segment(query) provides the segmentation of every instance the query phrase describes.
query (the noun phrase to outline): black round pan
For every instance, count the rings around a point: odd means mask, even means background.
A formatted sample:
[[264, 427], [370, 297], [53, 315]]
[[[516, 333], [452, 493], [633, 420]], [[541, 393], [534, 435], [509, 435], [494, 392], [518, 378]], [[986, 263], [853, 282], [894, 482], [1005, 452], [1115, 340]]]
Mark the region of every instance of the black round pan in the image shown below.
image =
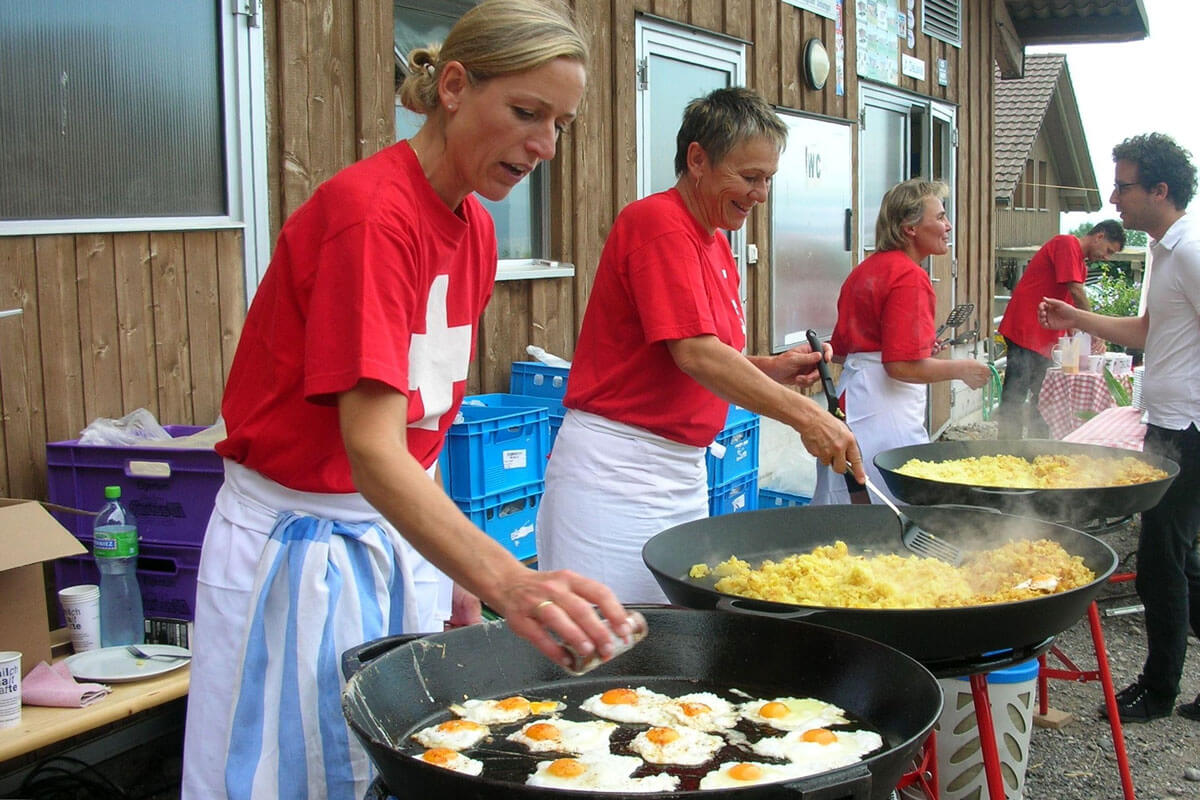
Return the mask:
[[1061, 544], [1068, 553], [1080, 556], [1097, 578], [1087, 586], [1024, 601], [956, 608], [918, 609], [861, 609], [814, 607], [747, 599], [716, 591], [714, 578], [691, 579], [688, 571], [696, 563], [716, 564], [734, 555], [755, 565], [766, 559], [778, 559], [842, 540], [857, 554], [910, 553], [902, 547], [896, 516], [885, 506], [843, 505], [776, 509], [725, 515], [684, 523], [652, 537], [643, 548], [643, 559], [671, 601], [682, 606], [806, 621], [860, 634], [900, 649], [940, 675], [966, 674], [986, 662], [985, 654], [1012, 649], [1032, 655], [1080, 618], [1118, 562], [1114, 551], [1098, 539], [1063, 525], [971, 507], [908, 506], [905, 510], [920, 526], [969, 553], [1019, 539], [1050, 539]]
[[[344, 672], [351, 673], [342, 697], [343, 715], [389, 786], [405, 797], [504, 798], [566, 797], [562, 791], [527, 786], [522, 782], [538, 761], [556, 756], [531, 755], [501, 738], [512, 726], [507, 726], [487, 745], [484, 757], [468, 749], [464, 754], [485, 760], [485, 772], [476, 778], [429, 765], [410, 756], [422, 750], [409, 741], [412, 733], [450, 717], [448, 706], [468, 698], [500, 698], [517, 694], [533, 699], [560, 699], [568, 705], [564, 718], [587, 719], [578, 707], [583, 699], [616, 686], [645, 687], [668, 695], [709, 690], [736, 701], [735, 689], [756, 697], [811, 696], [842, 706], [859, 725], [879, 732], [885, 747], [857, 765], [781, 783], [725, 791], [688, 789], [669, 794], [673, 797], [806, 798], [813, 800], [882, 800], [888, 797], [917, 753], [941, 711], [942, 695], [936, 679], [916, 661], [883, 644], [830, 628], [764, 618], [745, 619], [729, 614], [654, 606], [641, 609], [648, 622], [649, 636], [628, 652], [582, 677], [570, 677], [513, 634], [501, 620], [417, 638], [394, 637], [362, 646], [343, 656]], [[663, 794], [570, 792], [570, 797], [668, 797]], [[715, 761], [694, 770], [693, 782], [728, 755], [719, 754]]]
[[[1047, 440], [986, 440], [982, 441], [937, 442], [890, 449], [877, 454], [874, 460], [891, 492], [902, 501], [915, 505], [964, 504], [990, 507], [1010, 513], [1078, 522], [1094, 519], [1123, 516], [1151, 508], [1157, 504], [1179, 472], [1178, 463], [1158, 455], [1105, 446]], [[940, 461], [992, 455], [1013, 455], [1029, 459], [1039, 455], [1086, 455], [1098, 458], [1120, 458], [1132, 456], [1166, 472], [1168, 476], [1156, 481], [1133, 485], [1074, 489], [1006, 489], [936, 481], [899, 474], [896, 470], [913, 458], [929, 461]]]

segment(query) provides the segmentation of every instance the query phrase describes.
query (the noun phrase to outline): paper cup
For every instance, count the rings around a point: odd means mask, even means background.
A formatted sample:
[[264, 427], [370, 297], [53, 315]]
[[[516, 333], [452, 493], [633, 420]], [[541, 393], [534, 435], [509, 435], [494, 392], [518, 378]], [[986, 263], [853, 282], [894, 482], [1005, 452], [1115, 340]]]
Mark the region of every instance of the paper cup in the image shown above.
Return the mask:
[[14, 651], [2, 651], [0, 655], [0, 728], [7, 728], [19, 725], [21, 718], [21, 653]]
[[1105, 365], [1105, 359], [1102, 353], [1099, 355], [1088, 355], [1088, 371], [1092, 373], [1102, 373]]
[[101, 648], [100, 627], [99, 586], [89, 584], [67, 587], [58, 592], [67, 626], [69, 630], [73, 648], [76, 653]]

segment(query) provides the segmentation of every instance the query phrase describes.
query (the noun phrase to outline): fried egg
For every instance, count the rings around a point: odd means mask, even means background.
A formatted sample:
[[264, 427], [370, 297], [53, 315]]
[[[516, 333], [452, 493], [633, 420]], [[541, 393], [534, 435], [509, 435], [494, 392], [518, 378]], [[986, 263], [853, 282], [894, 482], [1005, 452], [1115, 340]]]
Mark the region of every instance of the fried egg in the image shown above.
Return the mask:
[[676, 724], [703, 731], [712, 732], [732, 728], [737, 724], [738, 718], [737, 708], [730, 702], [714, 694], [706, 692], [700, 692], [680, 696], [667, 706], [667, 710]]
[[722, 737], [683, 726], [664, 726], [651, 728], [637, 734], [629, 743], [630, 749], [642, 756], [648, 763], [693, 766], [702, 764], [712, 759], [715, 754], [725, 743]]
[[583, 754], [609, 752], [609, 742], [611, 735], [618, 727], [617, 723], [599, 720], [582, 722], [559, 719], [529, 722], [505, 738], [523, 744], [533, 752], [549, 752]]
[[459, 751], [473, 747], [489, 734], [489, 727], [468, 719], [451, 719], [434, 726], [423, 729], [412, 736], [414, 740], [428, 748], [443, 748]]
[[739, 705], [739, 713], [745, 719], [780, 730], [800, 730], [848, 723], [844, 710], [836, 706], [813, 698], [782, 697], [771, 700], [755, 700]]
[[460, 717], [485, 725], [500, 725], [514, 723], [533, 715], [546, 715], [554, 713], [564, 708], [566, 704], [556, 701], [531, 701], [521, 696], [512, 696], [498, 700], [494, 699], [484, 700], [470, 699], [461, 704], [450, 705], [450, 710]]
[[643, 764], [640, 758], [605, 753], [538, 762], [535, 770], [526, 781], [527, 785], [541, 787], [587, 791], [639, 792], [669, 792], [677, 788], [680, 779], [665, 772], [639, 778], [631, 777], [633, 772]]
[[426, 763], [461, 773], [476, 776], [481, 774], [483, 767], [483, 763], [477, 760], [468, 757], [454, 750], [446, 748], [432, 748], [415, 757]]
[[801, 731], [796, 729], [780, 737], [764, 738], [751, 745], [752, 750], [761, 755], [788, 760], [800, 766], [813, 768], [812, 773], [833, 769], [853, 763], [882, 746], [882, 740], [878, 733], [870, 731], [834, 731], [820, 727]]
[[753, 762], [731, 762], [722, 764], [716, 769], [708, 773], [700, 780], [699, 790], [726, 788], [733, 788], [782, 781], [798, 777], [803, 774], [795, 765], [777, 765]]
[[583, 710], [603, 718], [626, 723], [641, 723], [653, 725], [669, 725], [673, 717], [667, 708], [674, 702], [672, 698], [652, 691], [644, 687], [633, 688], [621, 687], [607, 690], [601, 694], [587, 698], [579, 705]]

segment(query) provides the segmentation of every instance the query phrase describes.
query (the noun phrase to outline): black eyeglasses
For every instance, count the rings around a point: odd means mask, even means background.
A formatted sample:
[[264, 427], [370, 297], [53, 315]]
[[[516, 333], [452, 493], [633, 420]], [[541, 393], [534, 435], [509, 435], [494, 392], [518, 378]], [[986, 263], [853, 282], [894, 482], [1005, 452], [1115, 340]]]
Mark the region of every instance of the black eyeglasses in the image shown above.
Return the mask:
[[1118, 194], [1122, 194], [1125, 189], [1129, 187], [1140, 185], [1138, 182], [1129, 182], [1125, 183], [1119, 182], [1115, 182], [1113, 185], [1114, 192]]

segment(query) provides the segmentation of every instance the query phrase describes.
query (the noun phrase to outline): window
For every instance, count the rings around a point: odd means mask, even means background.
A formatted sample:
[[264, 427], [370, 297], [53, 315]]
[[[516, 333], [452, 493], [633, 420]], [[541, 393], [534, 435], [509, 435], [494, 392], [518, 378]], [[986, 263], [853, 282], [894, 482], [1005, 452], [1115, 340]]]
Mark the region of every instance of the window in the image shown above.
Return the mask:
[[[500, 262], [499, 277], [528, 277], [526, 269], [532, 261], [550, 259], [549, 226], [549, 166], [543, 162], [523, 181], [517, 184], [503, 201], [494, 202], [478, 196], [495, 221]], [[408, 54], [413, 48], [443, 41], [457, 19], [476, 4], [470, 0], [397, 0], [394, 5], [394, 39], [397, 62], [402, 74], [406, 67]], [[397, 97], [395, 114], [396, 140], [406, 139], [416, 133], [425, 118], [404, 108]], [[564, 270], [537, 269], [535, 274], [544, 276], [572, 274], [570, 267]]]
[[[677, 132], [687, 103], [716, 89], [744, 85], [745, 63], [745, 44], [738, 40], [640, 15], [635, 24], [638, 88], [636, 100], [638, 181], [638, 198], [670, 188], [676, 181], [674, 166]], [[738, 262], [744, 302], [746, 289], [745, 272], [745, 228], [730, 234], [731, 247]]]
[[961, 45], [961, 13], [958, 0], [923, 0], [921, 21], [923, 33], [957, 47]]
[[1037, 199], [1037, 208], [1042, 211], [1048, 210], [1048, 188], [1049, 180], [1048, 166], [1046, 161], [1038, 161]]
[[255, 15], [230, 13], [227, 0], [88, 0], [46, 0], [36, 3], [8, 3], [0, 21], [0, 98], [7, 144], [0, 153], [0, 234], [19, 235], [244, 227], [248, 286], [257, 285], [257, 263], [267, 261], [266, 226], [253, 224], [265, 215], [265, 125], [254, 130], [249, 120], [262, 118], [262, 35]]

